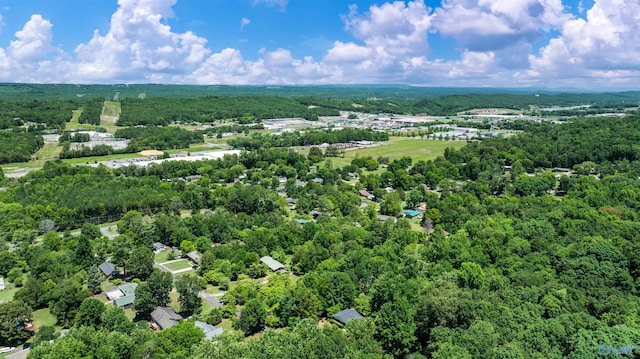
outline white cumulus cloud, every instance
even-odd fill
[[[597,84],[620,86],[636,85],[640,75],[640,0],[596,0],[592,8],[586,12],[586,19],[577,18],[567,22],[562,26],[561,35],[553,39],[535,55],[529,55],[531,67],[518,75],[531,80],[545,81],[554,78],[568,86],[585,86]]]
[[[210,49],[207,45],[207,39],[190,31],[178,32],[167,24],[174,15],[173,8],[178,0],[119,0],[107,32],[94,31],[69,54],[54,46],[54,25],[40,15],[33,15],[14,36],[5,48],[0,48],[0,81],[97,83],[140,82],[210,84],[316,84],[339,83],[404,83],[438,86],[552,86],[635,88],[640,78],[640,0],[595,0],[582,19],[571,15],[560,0],[443,0],[438,7],[430,8],[423,0],[378,2],[366,8],[345,7],[346,14],[342,16],[345,31],[351,38],[332,41],[333,45],[319,57],[296,55],[289,48],[261,49],[252,60],[235,48]],[[435,36],[452,39],[456,44],[457,57],[444,59],[429,46]],[[253,0],[254,5],[261,4],[286,9],[289,0]],[[557,34],[537,51],[532,48],[551,34]],[[244,16],[240,21],[240,30],[252,22]]]
[[[544,32],[561,27],[564,23],[572,18],[571,14],[566,13],[561,0],[444,0],[441,7],[436,9],[433,22],[435,30],[444,36],[453,37],[466,48],[475,51],[487,51],[498,50],[522,42],[531,42],[541,37]]]
[[[15,33],[15,40],[12,40],[6,49],[0,49],[0,80],[7,81],[34,82],[45,82],[54,80],[51,76],[55,70],[48,59],[51,54],[60,53],[60,50],[52,45],[53,34],[51,22],[42,18],[40,14],[36,14],[31,16],[30,20],[26,22],[22,29]]]
[[[172,7],[177,0],[118,0],[119,7],[112,17],[109,31],[102,36],[97,30],[89,42],[78,45],[75,51],[78,65],[70,80],[82,82],[91,81],[129,81],[152,76],[156,80],[177,74],[192,72],[211,52],[206,47],[207,40],[189,31],[182,33],[173,32],[169,25],[165,24],[163,20],[173,16]]]

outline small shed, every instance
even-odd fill
[[[0,290],[4,290],[5,288],[4,278],[0,278]]]
[[[104,262],[98,266],[105,276],[108,277],[119,274],[119,271],[117,271],[114,264],[108,262]]]
[[[354,309],[345,309],[333,315],[332,318],[344,325],[346,325],[349,320],[356,319],[360,319],[364,317]]]
[[[158,307],[151,313],[151,317],[153,321],[152,326],[155,329],[161,330],[170,328],[178,324],[182,317],[175,312],[172,307]]]
[[[281,271],[285,269],[285,266],[280,262],[276,260],[269,256],[265,256],[261,258],[260,257],[260,261],[264,263],[273,271]]]

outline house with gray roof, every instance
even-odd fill
[[[154,242],[153,245],[154,251],[157,253],[162,252],[166,250],[166,246],[163,244],[159,242]]]
[[[201,261],[201,256],[197,251],[193,251],[186,254],[186,257],[196,264],[198,264],[199,265]]]
[[[157,307],[151,314],[152,322],[151,326],[155,329],[159,330],[166,329],[170,328],[178,324],[182,317],[174,311],[174,309],[170,307]]]
[[[115,265],[111,263],[107,262],[104,262],[98,266],[99,268],[103,273],[106,277],[111,277],[111,276],[119,274],[119,271],[117,271]]]
[[[204,333],[207,340],[212,340],[223,333],[223,329],[220,327],[216,327],[210,324],[203,322],[199,321],[195,321],[195,326],[201,329]]]
[[[346,325],[349,320],[356,319],[360,319],[364,317],[354,309],[345,309],[333,315],[332,318],[344,325]]]
[[[264,263],[273,271],[284,271],[285,269],[285,265],[280,262],[276,260],[269,256],[265,256],[260,258],[260,261]]]

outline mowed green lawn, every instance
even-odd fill
[[[62,145],[61,147],[58,143],[50,142],[48,142],[44,144],[44,145],[35,155],[36,158],[43,159],[53,159],[58,157],[62,149]]]
[[[387,157],[391,160],[398,159],[404,156],[409,156],[413,158],[414,163],[422,160],[426,161],[435,159],[437,156],[442,155],[447,147],[459,149],[466,145],[466,141],[446,141],[399,137],[390,137],[389,141],[383,142],[378,145],[360,149],[348,150],[344,152],[344,157],[330,158],[333,166],[341,167],[350,164],[354,158],[364,156],[370,156],[376,160],[379,156]]]
[[[16,288],[11,284],[7,284],[7,285],[6,289],[2,290],[0,290],[0,301],[3,302],[7,302],[13,300],[13,298],[16,291],[17,293],[18,288]]]
[[[192,262],[188,260],[184,259],[180,260],[178,260],[174,262],[168,263],[163,263],[163,267],[164,266],[173,271],[189,268],[193,266]]]
[[[37,310],[33,312],[33,324],[37,331],[44,326],[54,326],[57,321],[55,315],[51,314],[48,308]]]

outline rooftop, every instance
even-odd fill
[[[176,325],[183,318],[175,312],[173,308],[169,307],[157,307],[151,314],[152,320],[162,329],[167,329],[172,327]]]
[[[354,319],[360,319],[364,317],[354,309],[345,309],[333,315],[332,318],[345,325],[346,325],[349,320]]]
[[[265,256],[261,258],[260,257],[260,261],[266,264],[272,271],[276,271],[285,268],[283,264],[269,256]]]
[[[220,327],[217,328],[214,326],[205,322],[197,321],[194,322],[195,326],[201,329],[204,333],[207,340],[211,340],[216,337],[222,334],[224,330]]]

